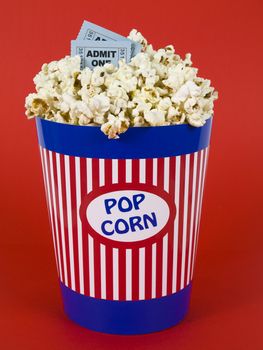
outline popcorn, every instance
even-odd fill
[[[91,98],[90,101],[89,106],[94,116],[103,115],[110,109],[110,98],[102,94],[101,94]]]
[[[102,125],[101,130],[110,138],[116,139],[119,138],[119,134],[124,132],[128,129],[129,125],[129,120],[125,117],[124,112],[120,112],[118,116],[115,116],[111,114],[109,114],[108,120],[109,121]]]
[[[142,116],[138,116],[134,118],[133,122],[133,126],[137,127],[138,125],[138,127],[143,126],[145,126],[145,122],[143,117]]]
[[[94,114],[95,113],[92,113],[90,108],[88,106],[84,101],[76,101],[71,107],[69,113],[70,118],[76,120],[76,118],[85,117],[91,120]]]
[[[91,76],[91,85],[96,86],[100,86],[104,84],[105,76],[105,72],[103,68],[104,67],[95,67]]]
[[[146,113],[145,113],[144,117],[147,122],[152,126],[157,126],[164,125],[165,123],[165,112],[161,110],[155,109],[153,109]]]
[[[107,96],[111,98],[112,101],[116,99],[121,98],[128,101],[129,99],[129,98],[124,87],[122,82],[118,80],[114,80],[109,86],[107,90]]]
[[[187,123],[195,127],[200,127],[204,125],[207,119],[212,117],[213,113],[214,102],[218,97],[217,93],[211,85],[209,81],[198,76],[198,70],[192,66],[191,55],[187,53],[184,59],[179,56],[171,44],[156,51],[138,31],[133,29],[128,38],[141,44],[143,49],[127,63],[121,60],[118,67],[108,63],[103,66],[97,67],[92,70],[88,68],[80,69],[80,56],[68,57],[43,65],[40,72],[35,76],[36,93],[32,93],[27,96],[25,103],[27,118],[39,116],[56,122],[87,126],[100,125],[102,131],[110,138],[117,138],[130,127],[173,125]]]
[[[161,99],[158,105],[158,108],[165,111],[169,109],[172,105],[172,103],[170,97],[165,97]]]
[[[152,106],[152,104],[151,103],[147,103],[142,100],[139,98],[135,98],[134,100],[135,104],[137,101],[137,105],[132,111],[132,116],[137,117],[140,115],[142,115],[146,114],[151,110]]]
[[[36,115],[45,115],[48,113],[49,109],[47,102],[46,103],[44,99],[39,98],[37,94],[29,94],[27,98],[26,99],[26,107],[28,108],[26,112],[27,116],[30,118],[34,117]]]
[[[82,87],[85,88],[85,87],[87,88],[91,83],[92,71],[88,68],[87,68],[81,72],[78,78],[80,81]]]
[[[170,106],[167,113],[167,121],[170,123],[178,124],[181,119],[180,117],[181,113],[178,106],[177,108],[176,106],[176,108],[172,106]],[[183,118],[183,120],[182,123],[184,120]]]
[[[205,122],[201,117],[200,113],[194,113],[190,115],[185,116],[188,121],[190,125],[197,127],[203,126],[205,123]]]
[[[175,94],[173,94],[172,98],[172,102],[179,103],[186,100],[189,97],[197,96],[200,95],[201,91],[201,90],[195,83],[191,81],[188,81],[184,84],[183,84]]]
[[[147,41],[142,35],[142,34],[135,29],[133,29],[130,33],[128,37],[131,40],[137,42],[139,42],[142,46],[144,50],[147,48]]]

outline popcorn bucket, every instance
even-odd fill
[[[188,309],[196,253],[204,183],[212,121],[211,118],[202,128],[195,128],[188,125],[131,128],[118,139],[110,140],[101,132],[99,127],[67,125],[36,118],[46,195],[53,238],[57,268],[65,311],[69,318],[81,325],[95,331],[118,334],[141,334],[158,331],[173,326],[183,319]]]

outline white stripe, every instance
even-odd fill
[[[47,206],[49,213],[50,222],[52,235],[53,241],[54,250],[56,263],[57,268],[57,272],[60,278],[61,279],[62,279],[61,270],[58,260],[57,252],[56,249],[57,249],[55,241],[55,234],[53,218],[52,210],[52,206],[50,194],[50,186],[47,172],[46,165],[46,159],[44,162],[41,145],[40,147],[40,151],[42,166],[43,173],[44,177],[46,194],[46,198]]]
[[[84,283],[83,262],[83,256],[82,235],[82,224],[80,219],[79,210],[81,202],[81,185],[80,162],[80,158],[76,156],[75,161],[75,166],[76,186],[76,203],[77,209],[76,207],[77,215],[77,226],[78,238],[79,268],[79,273],[80,289],[80,293],[84,295]]]
[[[70,156],[66,155],[64,156],[65,162],[65,172],[66,192],[67,215],[68,231],[69,251],[70,264],[71,280],[71,289],[75,290],[75,273],[74,260],[73,241],[72,222],[72,218],[71,197],[71,193],[70,176],[70,172],[69,157]]]
[[[195,199],[196,189],[196,185],[197,161],[197,152],[195,152],[194,155],[193,175],[192,192],[191,214],[190,223],[190,236],[189,247],[188,264],[187,279],[187,283],[188,285],[190,281],[191,261],[191,254],[193,242],[193,227],[195,208]]]
[[[204,186],[206,171],[207,167],[208,153],[208,148],[205,149],[204,162],[204,169],[202,175],[201,192],[200,205],[198,217],[198,233],[199,231],[200,223],[201,219],[202,207],[204,191]]]
[[[66,260],[66,254],[65,241],[64,222],[63,211],[62,192],[61,177],[60,158],[60,154],[56,152],[56,160],[57,174],[58,188],[59,212],[60,220],[61,236],[63,263],[64,268],[65,282],[66,286],[68,286],[68,278]]]
[[[145,249],[144,247],[139,249],[139,299],[142,300],[145,298]]]
[[[156,298],[156,244],[155,242],[152,246],[152,298]]]
[[[169,192],[169,173],[170,159],[169,157],[165,157],[164,160],[164,190],[167,192]]]
[[[167,276],[168,258],[168,234],[166,234],[163,238],[163,248],[162,257],[163,261],[162,270],[162,296],[168,295],[167,294]]]
[[[58,220],[57,205],[55,193],[55,187],[54,176],[54,172],[52,158],[52,152],[50,151],[48,151],[49,155],[49,166],[50,170],[51,186],[52,198],[53,202],[55,227],[56,233],[56,237],[58,237]],[[46,156],[46,153],[45,154]]]
[[[119,283],[118,278],[119,273],[118,256],[118,250],[117,248],[113,248],[113,298],[114,300],[118,300],[119,298]]]
[[[99,186],[104,186],[105,184],[105,160],[103,159],[99,159]]]
[[[185,170],[185,176],[184,195],[184,204],[183,223],[183,232],[182,251],[182,255],[181,274],[181,290],[184,286],[185,268],[186,243],[187,233],[187,228],[188,200],[189,180],[189,154],[186,155]]]
[[[92,175],[92,160],[91,158],[87,158],[86,160],[87,174],[87,192],[89,193],[92,189],[92,178],[93,180]]]
[[[157,160],[155,157],[153,160],[153,185],[157,186]]]
[[[106,299],[106,260],[105,245],[101,244],[100,245],[100,255],[101,273],[101,297],[102,299]]]
[[[132,250],[130,249],[126,249],[126,300],[132,300]]]
[[[44,167],[44,163],[43,159],[42,150],[41,146],[39,146],[41,160],[42,170],[42,174],[44,182],[44,186],[46,198],[47,207],[49,215],[49,219],[50,217],[50,209],[48,201],[47,185],[47,181]]]
[[[118,159],[113,159],[112,162],[112,183],[118,183]]]
[[[146,161],[145,159],[141,159],[139,160],[140,168],[140,183],[145,183],[146,181]]]
[[[90,292],[90,296],[93,297],[95,296],[95,290],[94,271],[94,241],[90,234],[88,234],[88,245],[89,263],[89,276]]]
[[[129,183],[132,181],[132,160],[130,159],[126,159],[125,164],[126,162],[126,182]]]
[[[175,195],[176,215],[174,225],[174,236],[173,257],[173,270],[172,289],[172,293],[176,293],[177,278],[177,274],[178,254],[178,230],[179,220],[178,222],[179,214],[179,205],[180,177],[180,163],[181,157],[177,155],[176,159],[176,163],[175,182]]]
[[[207,147],[204,151],[204,158],[203,160],[204,164],[203,169],[201,182],[200,197],[198,212],[197,217],[197,222],[196,239],[194,255],[194,262],[196,259],[196,257],[198,245],[199,236],[200,228],[201,215],[202,209],[203,196],[204,190],[204,185],[206,169],[207,163],[208,149]]]
[[[105,184],[105,160],[103,159],[99,159],[99,180],[100,186],[104,186]]]
[[[193,278],[193,274],[195,261],[195,255],[197,240],[197,235],[198,221],[198,217],[200,201],[201,183],[202,174],[203,160],[203,149],[199,154],[200,158],[199,165],[199,178],[198,182],[197,199],[197,204],[195,212],[195,218],[194,237],[194,241],[193,254],[193,258],[191,275],[191,279]]]

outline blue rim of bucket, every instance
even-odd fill
[[[147,300],[133,301],[116,301],[94,298],[80,294],[70,289],[61,282],[60,283],[65,312],[70,319],[82,326],[91,330],[105,333],[114,334],[130,335],[135,334],[144,334],[159,331],[173,326],[180,322],[184,317],[188,310],[192,285],[190,284],[186,287],[178,292],[164,297]]]
[[[209,146],[212,122],[212,118],[208,119],[203,127],[193,127],[187,124],[167,126],[145,127],[131,127],[125,133],[121,134],[119,139],[108,139],[97,126],[82,126],[58,123],[37,117],[36,121],[39,143],[42,147],[55,152],[67,155],[91,158],[131,159],[142,158],[157,158],[181,155],[196,152]]]

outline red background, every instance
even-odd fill
[[[149,1],[73,1],[69,4],[65,1],[17,1],[2,2],[0,23],[1,77],[1,169],[0,173],[1,199],[0,312],[0,340],[2,349],[140,349],[263,349],[262,321],[263,301],[262,258],[262,133],[262,1],[224,1]],[[55,265],[44,197],[44,191],[34,122],[25,120],[24,111],[24,98],[33,88],[32,78],[40,69],[42,63],[61,58],[69,53],[70,40],[76,37],[84,18],[123,34],[127,34],[131,28],[137,27],[156,48],[172,43],[180,55],[190,51],[201,76],[210,78],[219,92],[220,98],[216,104],[214,125],[201,225],[201,235],[190,310],[184,322],[173,328],[159,333],[143,336],[122,337],[99,334],[84,329],[72,323],[63,314],[56,274]]]

